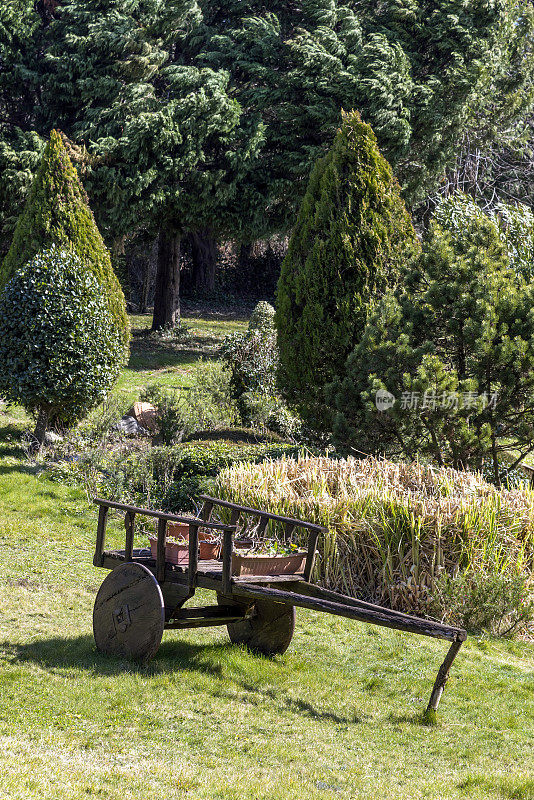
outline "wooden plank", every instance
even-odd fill
[[[304,578],[307,582],[310,580],[313,570],[316,554],[317,543],[319,532],[311,530],[309,534],[308,541],[308,549],[304,571]]]
[[[271,575],[253,576],[249,575],[245,576],[237,576],[232,578],[232,583],[237,585],[241,583],[253,583],[251,584],[264,583],[274,584],[281,583],[297,583],[305,580],[304,575],[290,574],[284,575]]]
[[[234,509],[246,514],[250,514],[262,517],[266,517],[269,519],[284,523],[290,523],[298,527],[309,529],[314,529],[320,532],[327,532],[325,527],[294,518],[286,517],[262,510],[236,504],[206,495],[200,495],[200,499],[210,501],[217,505],[228,508]]]
[[[166,534],[167,520],[163,518],[158,519],[157,538],[157,548],[156,571],[156,577],[159,583],[163,582],[165,578],[165,546]]]
[[[151,517],[188,524],[193,522],[206,528],[223,531],[231,529],[231,525],[215,522],[204,522],[200,519],[195,517],[185,517],[167,513],[160,511],[138,507],[127,504],[123,504],[101,498],[95,498],[93,502],[102,507],[115,509]]]
[[[99,511],[96,542],[93,563],[95,567],[102,567],[104,562],[103,551],[105,540],[105,536],[108,514],[108,508],[104,506],[100,506]]]
[[[236,594],[261,599],[266,599],[333,614],[384,627],[451,641],[464,641],[466,637],[465,631],[428,620],[422,620],[418,618],[399,618],[398,614],[381,609],[356,607],[348,604],[307,596],[301,593],[256,586],[252,584],[240,584]]]
[[[125,517],[125,522],[126,534],[125,543],[124,560],[130,563],[133,559],[133,545],[134,541],[135,519],[135,514],[132,512],[126,512]]]
[[[223,595],[228,596],[231,594],[232,588],[232,573],[233,539],[233,531],[225,531],[223,534],[222,561],[222,591]]]
[[[199,547],[198,540],[198,535],[199,529],[197,525],[191,524],[189,526],[189,560],[188,567],[189,587],[192,591],[196,585],[198,562],[198,551]]]

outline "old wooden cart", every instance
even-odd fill
[[[466,637],[464,630],[388,609],[325,589],[310,582],[316,553],[318,536],[326,530],[314,524],[203,496],[203,507],[198,517],[190,518],[98,499],[99,515],[94,565],[112,570],[99,589],[94,606],[93,627],[97,647],[101,652],[147,661],[156,654],[165,629],[183,629],[226,624],[231,642],[244,644],[254,651],[268,656],[283,653],[290,644],[295,624],[295,607],[313,609],[381,626],[449,641],[450,647],[436,678],[427,710],[428,715],[436,711],[453,661]],[[233,563],[235,557],[234,538],[240,526],[254,524],[256,537],[262,537],[270,520],[282,525],[288,540],[294,532],[307,532],[307,553],[301,574],[255,575],[236,575]],[[186,523],[189,529],[187,563],[180,566],[166,562],[165,551],[168,522]],[[135,515],[157,518],[156,558],[149,549],[134,549]],[[104,550],[109,509],[117,509],[125,513],[125,546],[123,550]],[[199,561],[199,531],[217,532],[222,538],[221,559]],[[197,587],[217,592],[217,604],[201,607],[183,607],[194,594]],[[216,507],[225,509],[230,518],[227,524],[213,520],[212,513]]]

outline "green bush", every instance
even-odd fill
[[[11,246],[0,269],[0,289],[8,282],[15,272],[39,252],[54,245],[76,254],[83,268],[90,271],[105,291],[105,300],[121,336],[124,360],[128,355],[130,333],[123,292],[113,271],[109,253],[99,232],[88,204],[88,200],[76,170],[71,161],[59,132],[52,131],[30,190],[23,211],[18,220]]]
[[[470,571],[454,577],[445,574],[436,584],[433,600],[433,612],[446,622],[458,625],[477,633],[487,631],[496,636],[510,635],[517,630],[527,629],[534,619],[534,603],[531,598],[531,589],[532,579],[523,574],[509,575],[498,572]]]
[[[279,379],[285,396],[303,412],[303,416],[322,428],[330,425],[331,413],[325,402],[325,387],[344,372],[347,356],[359,340],[365,324],[371,299],[397,280],[400,272],[417,248],[416,234],[390,167],[379,151],[375,137],[369,125],[363,123],[357,111],[344,115],[342,125],[328,154],[318,161],[312,173],[283,265],[277,291],[276,322],[280,360]]]
[[[155,447],[142,451],[123,453],[119,451],[111,452],[105,447],[86,451],[76,463],[67,465],[62,462],[51,469],[60,480],[71,482],[82,481],[89,494],[106,496],[111,499],[175,512],[195,510],[198,495],[211,489],[213,480],[222,469],[236,463],[250,461],[256,463],[284,455],[293,456],[299,452],[297,447],[284,444],[239,444],[221,441],[192,442],[168,447]]]
[[[52,248],[34,257],[26,266],[17,270],[0,295],[0,395],[13,402],[21,404],[30,412],[40,416],[36,435],[40,442],[50,418],[64,425],[71,425],[104,399],[118,375],[122,361],[122,346],[120,333],[111,316],[101,287],[75,254]]]
[[[208,362],[198,371],[191,387],[174,389],[153,385],[146,388],[141,398],[153,404],[156,408],[156,421],[159,437],[162,444],[167,445],[175,444],[192,435],[195,431],[233,425],[236,420],[237,412],[230,392],[227,372],[220,363]]]

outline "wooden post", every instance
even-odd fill
[[[201,512],[200,517],[203,521],[208,522],[210,519],[214,504],[210,501],[205,501],[202,508]]]
[[[95,551],[93,562],[94,566],[99,567],[103,567],[103,551],[105,540],[105,536],[107,520],[109,510],[108,507],[100,505],[99,509],[98,524]]]
[[[296,526],[292,523],[289,522],[284,524],[284,539],[286,543],[290,542],[291,535],[295,527]]]
[[[222,594],[225,596],[230,596],[232,592],[232,584],[231,580],[232,574],[232,562],[233,540],[233,531],[223,531],[223,537],[222,560]]]
[[[199,548],[198,539],[198,526],[189,524],[189,558],[188,569],[189,589],[191,590],[195,588],[198,568],[198,546]]]
[[[435,681],[430,699],[426,710],[424,716],[425,721],[432,723],[435,719],[439,703],[449,676],[449,672],[453,662],[462,644],[462,641],[454,641],[451,645],[447,654],[439,670]]]
[[[166,535],[167,519],[158,519],[157,542],[156,577],[159,583],[163,583],[165,578],[165,545]]]
[[[304,572],[304,577],[305,581],[310,581],[315,559],[317,541],[319,533],[318,531],[310,530],[308,541],[308,552],[307,554]]]
[[[133,547],[135,523],[135,514],[132,512],[126,512],[125,517],[125,526],[126,530],[125,547],[124,559],[127,563],[133,561]]]

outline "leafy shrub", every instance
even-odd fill
[[[214,493],[223,499],[324,525],[329,531],[319,542],[320,557],[316,570],[316,579],[326,587],[408,612],[427,613],[435,609],[434,593],[446,576],[500,574],[514,588],[522,575],[531,575],[534,563],[534,492],[527,490],[498,490],[476,475],[447,468],[439,469],[417,463],[396,463],[370,458],[357,460],[302,456],[296,460],[287,458],[256,464],[238,464],[221,471],[214,484]],[[284,535],[276,526],[270,525],[269,535],[275,537]]]
[[[278,360],[277,334],[274,325],[275,309],[266,302],[261,301],[255,308],[251,316],[247,330],[242,334],[236,334],[226,337],[221,350],[221,355],[230,372],[230,388],[232,396],[236,401],[242,423],[264,430],[270,430],[284,437],[294,439],[301,433],[301,422],[288,408],[277,390],[276,379]]]
[[[120,333],[112,318],[100,285],[74,254],[52,247],[18,270],[0,294],[0,394],[9,400],[21,404],[31,413],[39,414],[40,420],[38,437],[40,441],[50,418],[68,426],[81,418],[104,398],[117,377],[122,363],[122,345]]]
[[[341,127],[328,154],[319,160],[312,172],[283,265],[277,291],[276,323],[280,353],[280,384],[287,399],[302,410],[304,418],[314,419],[319,429],[331,423],[330,412],[325,405],[324,391],[328,384],[343,373],[347,357],[361,336],[371,299],[397,280],[401,270],[417,249],[416,235],[390,166],[379,151],[375,137],[369,125],[363,123],[357,111],[344,115]]]
[[[191,435],[197,430],[211,429],[220,426],[230,426],[236,421],[237,411],[230,395],[227,373],[220,363],[209,362],[199,370],[191,387],[174,389],[155,385],[148,386],[141,398],[151,403],[156,407],[156,422],[160,439],[163,445],[172,445]]]
[[[274,321],[274,308],[262,300],[255,308],[251,316],[247,330],[243,333],[235,333],[226,337],[221,348],[221,357],[230,370],[230,386],[233,397],[238,401],[247,392],[260,392],[273,395],[276,389],[276,373],[278,361],[278,354]],[[244,412],[243,423],[248,424]]]
[[[473,632],[487,631],[496,636],[511,635],[514,631],[527,628],[534,619],[534,602],[531,597],[532,587],[532,579],[522,574],[510,575],[485,571],[477,572],[469,571],[454,577],[445,574],[437,583],[432,606],[435,614],[451,624],[459,625]]]
[[[194,510],[198,495],[210,489],[214,479],[222,469],[238,462],[252,461],[257,463],[263,460],[296,455],[299,448],[284,444],[240,444],[217,441],[195,442],[167,447],[156,447],[136,452],[111,451],[106,448],[89,449],[75,462],[68,465],[61,463],[53,466],[50,473],[62,481],[83,483],[89,496],[102,495],[114,500],[173,511]]]
[[[461,229],[448,230],[434,220],[430,226],[418,264],[407,273],[403,290],[388,293],[372,312],[360,341],[348,359],[344,377],[333,392],[338,410],[335,427],[336,447],[349,453],[351,446],[368,453],[414,458],[418,453],[441,465],[480,470],[487,461],[491,461],[494,482],[499,485],[530,450],[534,434],[534,286],[512,265],[495,224],[482,213],[465,217]],[[388,411],[378,411],[375,402],[378,391],[391,393],[396,401]],[[515,459],[507,459],[508,451],[516,451]]]
[[[104,298],[121,338],[123,359],[127,359],[130,333],[123,292],[113,271],[109,253],[99,232],[88,204],[87,196],[58,131],[52,131],[22,212],[17,223],[10,249],[0,269],[0,288],[6,284],[16,271],[41,251],[55,245],[60,249],[74,252],[84,270],[88,270],[103,288]]]

